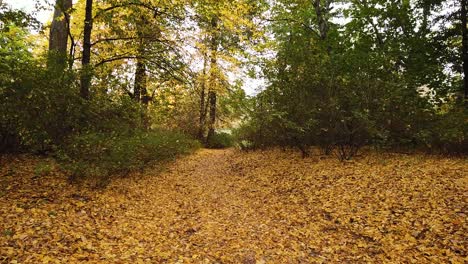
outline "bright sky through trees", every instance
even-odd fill
[[[32,0],[3,0],[4,3],[6,3],[16,9],[21,9],[29,13],[31,13],[37,11],[36,7],[35,9],[36,3],[38,1]],[[50,10],[42,10],[37,13],[37,18],[40,22],[44,23],[51,19],[52,12],[52,8],[48,9]],[[43,0],[41,0],[42,3],[46,2]]]
[[[29,13],[37,12],[37,19],[42,23],[46,23],[51,20],[52,12],[52,8],[48,0],[40,0],[40,4],[46,4],[43,6],[50,6],[50,9],[37,11],[36,4],[37,0],[2,0],[6,3],[11,6],[15,9],[21,9]],[[252,95],[256,94],[258,90],[263,88],[265,84],[264,79],[257,79],[246,76],[244,78],[243,76],[244,82],[243,88],[248,95]],[[235,74],[230,74],[230,78],[233,79],[240,78]]]

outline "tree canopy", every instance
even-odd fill
[[[51,151],[71,137],[92,131],[121,131],[114,124],[128,124],[127,132],[137,127],[144,130],[161,129],[178,130],[197,138],[208,146],[215,143],[217,135],[226,131],[235,136],[237,141],[253,147],[288,146],[297,147],[306,155],[310,146],[319,146],[327,153],[337,152],[343,160],[352,157],[363,145],[390,148],[415,148],[433,151],[460,152],[466,150],[466,80],[467,60],[466,5],[465,1],[381,0],[307,0],[302,1],[278,0],[264,1],[152,0],[56,0],[51,22],[41,26],[34,16],[2,4],[1,9],[1,69],[2,118],[0,122],[3,149],[27,149]],[[264,81],[264,87],[258,89],[255,95],[245,93],[247,75]],[[98,118],[105,118],[112,124],[102,125]]]

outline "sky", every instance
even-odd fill
[[[3,0],[4,3],[6,3],[11,6],[15,9],[21,9],[27,12],[28,13],[32,13],[36,11],[36,7],[37,0]],[[36,17],[40,22],[44,23],[51,19],[52,13],[52,9],[51,6],[49,10],[42,10],[38,12],[37,13]],[[42,3],[46,3],[46,0],[41,0],[38,2]],[[1,3],[3,1],[1,0],[0,0]]]
[[[0,0],[0,4],[2,1],[6,3],[11,6],[15,9],[21,9],[28,13],[38,12],[34,16],[42,23],[46,23],[51,19],[53,10],[50,4],[51,0]],[[243,89],[244,89],[247,95],[254,95],[265,86],[265,80],[261,79],[250,78],[246,76],[241,76],[244,81]],[[36,3],[38,2],[49,8],[47,10],[42,10],[37,12]],[[239,78],[239,74],[233,74],[233,79]]]

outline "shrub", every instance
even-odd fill
[[[120,134],[107,134],[92,132],[75,136],[69,139],[68,143],[63,146],[59,152],[58,157],[62,165],[69,173],[71,181],[76,181],[84,179],[90,179],[95,180],[101,185],[105,185],[112,177],[124,175],[131,171],[144,169],[151,161],[159,161],[171,159],[178,155],[188,153],[199,147],[199,143],[180,133],[160,130],[162,131],[139,132]]]
[[[60,71],[53,67],[44,67],[46,58],[33,59],[33,55],[30,50],[33,44],[22,40],[26,34],[24,30],[13,27],[8,31],[0,31],[0,54],[10,54],[6,56],[0,55],[0,152],[11,152],[24,150],[34,152],[45,152],[51,149],[53,145],[60,144],[63,139],[73,131],[80,127],[79,121],[84,119],[82,110],[83,102],[78,95],[77,76],[73,71]]]
[[[437,151],[442,153],[465,154],[468,152],[468,120],[466,119],[468,112],[464,106],[460,105],[461,106],[455,106],[446,112],[438,114],[431,123],[431,126],[422,130],[415,136],[418,144],[425,146],[428,149],[432,151]]]
[[[215,133],[214,136],[210,138],[206,145],[209,148],[219,149],[232,147],[234,145],[234,141],[232,135],[228,133],[222,132],[220,133]]]

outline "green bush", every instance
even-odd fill
[[[66,139],[84,131],[90,131],[106,133],[129,133],[134,130],[146,126],[146,112],[142,106],[127,96],[111,96],[92,89],[92,100],[83,100],[79,94],[79,73],[74,70],[65,70],[49,60],[47,55],[35,57],[31,51],[35,44],[26,40],[27,30],[12,26],[6,31],[0,30],[0,152],[11,152],[24,151],[36,153],[49,153],[64,143]]]
[[[149,163],[153,161],[161,161],[171,159],[178,155],[188,153],[199,147],[199,143],[189,138],[183,134],[171,131],[155,131],[145,132],[141,131],[139,132],[120,134],[106,134],[93,132],[75,136],[71,138],[58,152],[58,158],[65,170],[69,172],[71,182],[83,179],[92,179],[104,184],[108,182],[112,177],[124,175],[131,171],[143,169]]]
[[[234,141],[232,135],[228,133],[222,132],[218,133],[215,133],[214,136],[209,139],[206,145],[209,148],[220,149],[224,148],[228,148],[234,146]]]
[[[247,151],[252,150],[256,149],[255,148],[253,144],[254,143],[246,140],[242,140],[240,141],[236,144],[239,149],[242,150]]]
[[[46,56],[35,59],[31,51],[35,44],[24,40],[27,33],[24,29],[12,26],[6,31],[0,31],[0,152],[28,151],[33,152],[45,152],[51,150],[52,146],[60,144],[65,137],[82,126],[80,120],[87,120],[82,116],[87,112],[82,108],[85,104],[79,96],[79,91],[77,83],[77,74],[72,71],[65,71],[59,70],[55,67],[45,67]]]
[[[458,154],[466,154],[468,151],[468,121],[466,117],[468,116],[468,110],[462,105],[459,106],[455,105],[452,108],[445,112],[437,114],[430,124],[431,126],[420,131],[416,136],[416,140],[420,146],[422,145],[431,151],[434,152]]]

